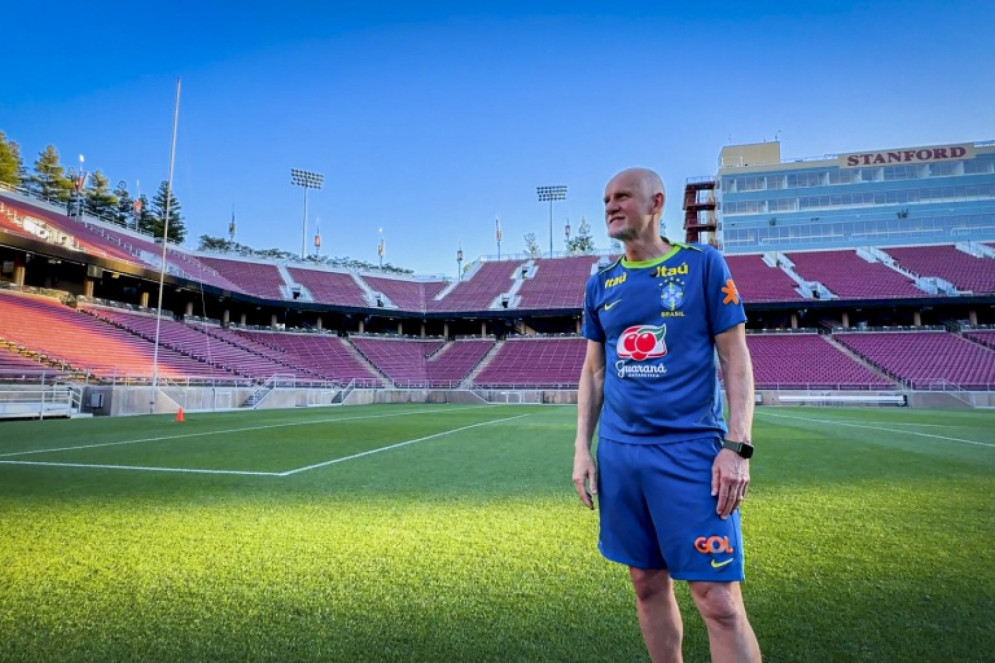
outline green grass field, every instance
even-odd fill
[[[575,410],[571,407],[398,405],[224,414],[188,414],[184,424],[162,417],[2,423],[0,427],[0,661],[646,661],[626,572],[596,551],[597,515],[579,506],[570,481]],[[743,591],[767,661],[992,661],[995,646],[995,413],[858,409],[767,409],[757,411],[752,490],[743,508],[748,575]],[[678,596],[685,615],[685,661],[709,660],[703,627],[682,585]]]

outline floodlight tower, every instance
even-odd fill
[[[301,255],[303,261],[306,257],[307,225],[307,200],[308,189],[313,189],[320,190],[323,185],[323,175],[315,172],[291,168],[292,183],[304,189],[304,206]]]
[[[566,199],[567,187],[564,185],[555,185],[551,186],[541,186],[537,187],[537,194],[539,202],[549,202],[549,235],[550,257],[553,257],[553,234],[552,211],[554,201],[561,201]]]

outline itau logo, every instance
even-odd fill
[[[616,348],[618,357],[624,359],[631,359],[637,361],[643,361],[649,358],[658,358],[667,355],[667,348],[664,341],[666,333],[666,326],[638,325],[627,328],[619,337]]]

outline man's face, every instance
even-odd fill
[[[649,188],[638,173],[624,172],[611,179],[606,188],[604,197],[605,209],[605,218],[608,235],[614,239],[625,242],[636,239],[646,234],[652,234],[656,232],[653,228],[654,197],[649,194]]]

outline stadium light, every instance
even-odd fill
[[[567,187],[564,185],[553,185],[551,186],[541,186],[537,187],[537,194],[539,202],[549,202],[549,235],[550,257],[553,257],[553,228],[552,217],[553,201],[566,200]]]
[[[303,187],[304,191],[304,213],[303,218],[302,241],[301,258],[303,261],[306,257],[307,225],[307,197],[308,189],[321,189],[323,185],[323,175],[315,172],[291,168],[292,184]]]

